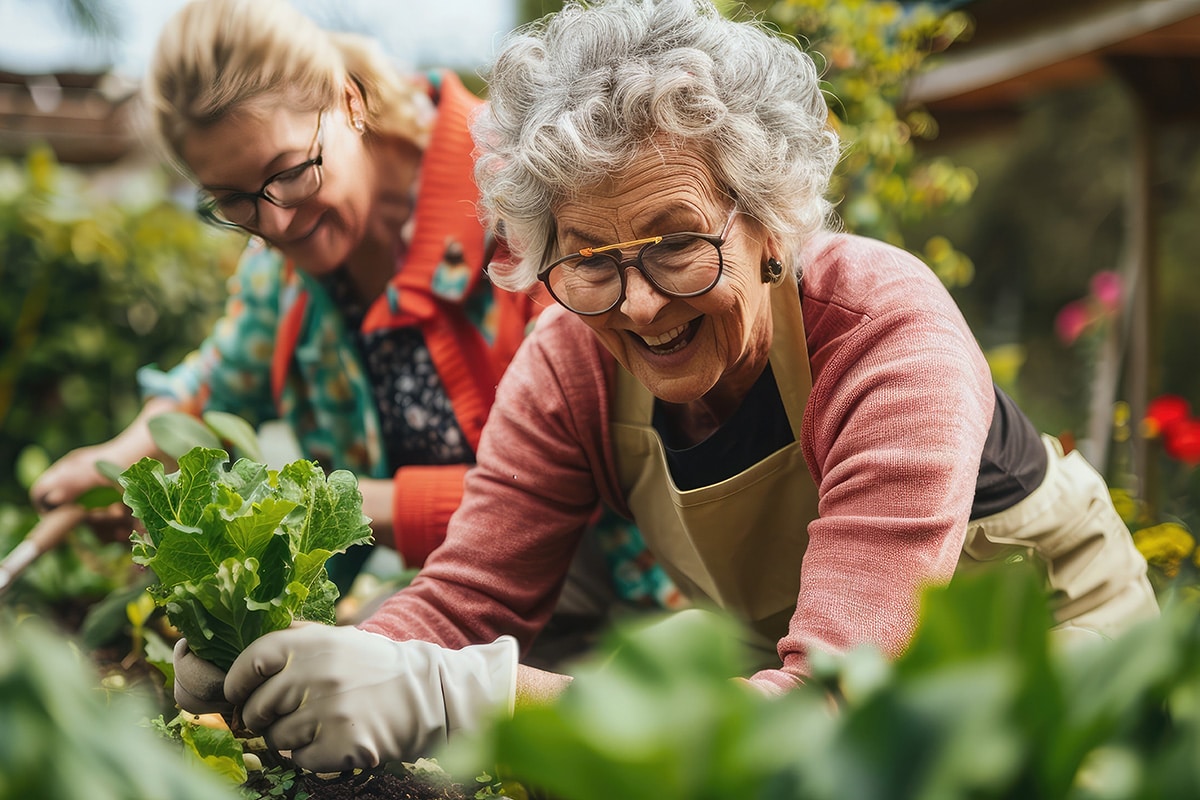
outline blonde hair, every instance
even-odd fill
[[[339,105],[347,77],[357,85],[363,97],[365,129],[371,134],[401,138],[423,147],[427,144],[432,116],[432,106],[418,82],[401,75],[373,40],[359,35],[327,32],[284,0],[191,0],[167,22],[157,42],[142,92],[151,130],[176,165],[188,172],[180,157],[185,136],[212,125],[248,104],[281,105],[300,111],[319,111]]]

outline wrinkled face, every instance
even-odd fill
[[[234,111],[215,124],[186,136],[181,154],[201,187],[218,200],[235,192],[258,192],[265,182],[320,155],[322,159],[320,188],[313,196],[293,207],[281,208],[260,197],[257,201],[258,223],[248,227],[311,275],[322,275],[339,266],[364,237],[370,216],[374,189],[368,155],[361,136],[353,127],[344,106],[326,111],[318,149],[317,137],[320,113],[291,111],[280,105],[256,105]]]
[[[768,257],[768,241],[758,225],[743,214],[735,214],[721,249],[724,265],[720,280],[705,294],[688,298],[672,298],[655,289],[635,267],[625,266],[626,296],[613,309],[602,314],[582,317],[618,361],[657,397],[670,403],[690,403],[715,389],[739,400],[762,370],[770,345],[771,326],[769,300],[770,285],[761,280],[761,265]],[[557,232],[556,249],[561,256],[575,251],[683,231],[719,234],[729,217],[734,201],[722,191],[700,154],[674,149],[650,149],[626,170],[556,207],[554,214]],[[622,251],[629,260],[636,256],[637,246]]]

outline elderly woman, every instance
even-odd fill
[[[693,602],[737,617],[762,660],[748,682],[771,694],[803,682],[813,651],[839,653],[867,643],[895,656],[911,641],[921,588],[950,580],[961,557],[991,558],[1016,548],[1035,548],[1045,559],[1062,629],[1112,635],[1158,611],[1144,568],[1097,472],[1036,430],[994,383],[971,332],[938,279],[913,256],[880,243],[824,230],[826,183],[840,154],[813,62],[792,44],[749,23],[727,21],[705,0],[612,0],[570,5],[543,25],[515,33],[495,63],[488,106],[473,128],[481,152],[475,169],[488,217],[503,228],[518,257],[489,271],[494,282],[515,290],[541,281],[561,307],[546,311],[505,375],[448,538],[410,588],[393,597],[359,629],[300,628],[271,634],[248,647],[223,684],[247,723],[306,767],[331,768],[413,757],[493,704],[554,693],[570,679],[514,665],[549,616],[581,532],[599,500],[633,518],[670,576]]]

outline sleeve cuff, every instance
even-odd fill
[[[463,494],[463,480],[471,465],[411,466],[402,467],[394,474],[393,513],[394,547],[401,556],[406,566],[417,567],[423,565],[428,556],[444,541],[449,520],[461,502]]]

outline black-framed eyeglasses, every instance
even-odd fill
[[[207,221],[225,227],[253,229],[257,226],[258,218],[259,200],[264,200],[280,208],[293,208],[312,198],[322,187],[323,145],[323,134],[326,112],[320,112],[314,140],[316,149],[316,156],[293,167],[281,171],[269,177],[256,192],[243,192],[235,191],[224,193],[218,197],[205,190],[199,190],[197,212]]]
[[[625,299],[628,267],[636,268],[658,292],[673,298],[690,298],[705,294],[717,284],[723,272],[722,248],[737,212],[735,205],[719,234],[681,232],[650,237],[599,247],[585,248],[557,259],[541,271],[538,276],[556,301],[574,313],[587,316],[604,314],[619,305]],[[622,251],[634,247],[640,247],[633,257],[624,257]]]

